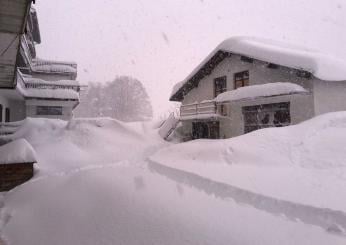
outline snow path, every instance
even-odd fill
[[[220,182],[214,181],[204,177],[192,173],[162,165],[151,160],[148,160],[148,166],[151,171],[156,172],[182,184],[193,187],[197,189],[225,200],[230,198],[240,205],[248,205],[260,210],[262,210],[274,215],[283,216],[294,221],[300,221],[304,223],[319,226],[326,230],[336,228],[338,233],[343,234],[346,238],[346,213],[339,211],[329,209],[319,208],[277,199],[256,193]]]
[[[292,220],[260,210],[251,206],[243,205],[226,198],[220,198],[213,193],[198,189],[186,182],[169,179],[164,175],[136,167],[120,165],[72,172],[68,174],[32,181],[9,193],[6,199],[6,205],[16,211],[3,229],[9,242],[8,245],[17,244],[35,245],[40,244],[81,244],[85,245],[98,244],[163,244],[172,245],[211,244],[234,244],[253,245],[255,239],[257,244],[329,244],[344,244],[344,237],[333,234],[327,233],[317,226],[308,226],[298,220]],[[23,202],[23,195],[29,194],[31,198]],[[179,170],[178,178],[187,178]],[[55,192],[61,189],[65,190],[56,196]]]

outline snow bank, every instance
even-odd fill
[[[345,146],[346,132],[346,112],[338,112],[323,115],[298,125],[281,128],[271,128],[259,130],[239,137],[223,140],[197,140],[172,146],[161,150],[149,158],[154,162],[203,176],[213,180],[225,183],[275,198],[325,208],[346,211],[346,160],[346,150]]]
[[[224,51],[245,56],[267,62],[277,64],[283,66],[310,72],[316,77],[322,80],[333,81],[346,81],[346,61],[332,57],[314,50],[310,50],[306,48],[282,42],[260,38],[250,37],[233,37],[228,39],[227,39],[217,46],[184,80],[175,85],[172,91],[171,96],[175,94],[219,51]]]
[[[225,92],[218,95],[215,99],[216,102],[234,101],[244,99],[254,98],[259,97],[276,96],[281,95],[285,95],[301,93],[308,93],[308,91],[301,86],[296,84],[290,83],[276,82],[278,83],[270,83],[259,85],[248,86],[239,88],[235,90]]]
[[[23,138],[30,142],[37,153],[37,159],[40,163],[40,170],[34,178],[47,175],[67,172],[86,167],[103,165],[115,163],[119,161],[136,159],[140,156],[145,156],[158,147],[157,145],[166,144],[151,128],[150,122],[146,123],[124,123],[114,119],[106,118],[82,119],[75,119],[69,122],[55,119],[33,118],[28,118],[23,121],[21,126],[14,135],[8,137],[15,139]]]
[[[4,164],[23,163],[33,163],[37,162],[36,158],[36,154],[34,150],[30,144],[24,139],[20,139],[13,141],[4,145],[0,147],[0,164]]]

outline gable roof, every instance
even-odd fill
[[[295,69],[307,71],[319,79],[329,81],[342,81],[346,80],[346,61],[338,59],[316,51],[281,42],[252,37],[234,37],[225,40],[214,49],[183,81],[174,86],[170,99],[172,101],[181,101],[186,94],[192,89],[197,86],[199,81],[213,70],[223,59],[232,54],[236,54],[263,61]]]

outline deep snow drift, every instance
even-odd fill
[[[337,112],[320,116],[298,125],[281,128],[271,128],[260,130],[235,138],[223,140],[198,140],[171,146],[162,150],[149,158],[153,161],[171,167],[194,173],[213,180],[225,183],[271,197],[275,198],[318,207],[340,210],[346,212],[346,147],[345,143],[346,135],[346,112]]]
[[[100,165],[112,164],[124,160],[129,161],[137,159],[142,159],[161,145],[167,144],[158,136],[153,128],[153,123],[125,123],[109,118],[87,119],[78,119],[68,122],[60,120],[27,118],[23,123],[23,126],[10,138],[17,139],[24,138],[33,146],[37,153],[38,167],[39,170],[35,177],[41,176],[47,174],[56,174],[60,172],[70,171],[81,168]]]
[[[0,239],[5,241],[6,245],[71,244],[124,244],[128,245],[139,244],[222,244],[269,245],[286,244],[343,245],[346,241],[343,230],[346,220],[344,213],[332,213],[326,216],[318,210],[308,208],[296,210],[295,206],[267,206],[280,202],[261,198],[254,199],[256,203],[247,202],[246,198],[252,197],[247,193],[236,190],[232,193],[224,186],[213,181],[227,182],[229,176],[240,183],[252,183],[246,172],[255,173],[253,181],[259,193],[266,191],[275,197],[280,193],[265,188],[270,184],[285,189],[285,183],[291,173],[296,174],[302,169],[301,178],[310,178],[310,173],[321,171],[321,177],[330,176],[339,190],[338,197],[342,199],[343,182],[337,180],[334,170],[342,170],[344,166],[342,148],[346,113],[336,113],[310,121],[304,124],[288,128],[262,130],[245,136],[227,140],[200,140],[183,144],[172,145],[163,141],[152,123],[137,123],[127,124],[109,119],[74,120],[68,123],[63,121],[44,119],[27,119],[12,138],[24,137],[37,151],[38,171],[33,179],[5,194],[0,194]],[[159,150],[151,159],[170,166],[203,175],[209,178],[191,177],[177,169],[173,174],[161,169],[145,160]],[[319,156],[312,152],[323,141],[316,135],[327,136],[329,143],[340,143],[321,151]],[[321,192],[320,186],[323,181],[319,180],[315,186],[319,193],[326,194],[326,199],[331,198],[332,185],[325,189],[326,193]],[[304,184],[301,189],[298,183],[292,187],[301,195],[301,200],[307,201]],[[336,156],[333,160],[315,162],[315,159],[332,153]],[[294,152],[292,160],[287,159],[287,152]],[[304,144],[302,148],[292,147]],[[313,216],[311,220],[305,214]]]

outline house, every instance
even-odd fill
[[[75,80],[77,76],[77,64],[73,62],[65,62],[39,59],[36,54],[35,44],[36,45],[41,43],[41,38],[37,14],[36,10],[32,7],[30,0],[14,0],[12,1],[0,0],[1,6],[5,6],[6,11],[0,11],[0,53],[0,123],[5,122],[19,121],[29,117],[35,117],[56,118],[65,120],[69,120],[73,115],[73,110],[79,103],[79,95],[80,87],[79,83]]]
[[[172,101],[181,102],[180,113],[181,129],[185,139],[208,138],[216,139],[233,137],[259,129],[270,127],[280,127],[298,123],[323,113],[342,110],[346,110],[346,62],[315,51],[265,39],[245,37],[235,37],[224,41],[204,59],[188,77],[174,87],[170,99]]]

